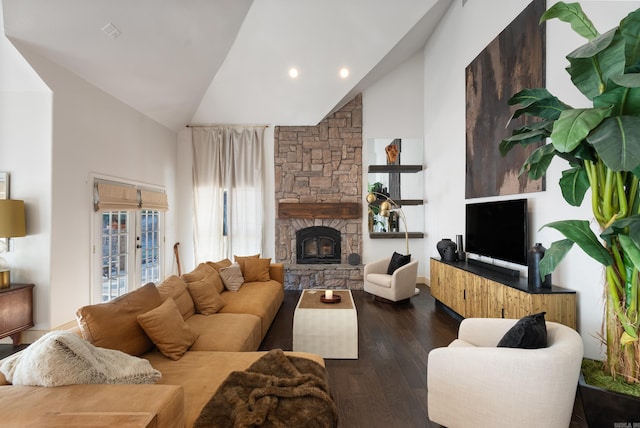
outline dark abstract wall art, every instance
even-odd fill
[[[467,199],[473,198],[534,192],[545,190],[544,178],[534,181],[528,179],[525,174],[519,175],[520,168],[529,155],[538,145],[512,150],[505,159],[499,154],[498,146],[501,140],[511,134],[511,129],[521,126],[526,119],[521,118],[506,127],[514,108],[508,105],[508,99],[523,88],[545,87],[545,24],[539,25],[539,19],[546,9],[546,0],[533,0],[531,4],[500,33],[466,68],[466,188],[465,195]]]

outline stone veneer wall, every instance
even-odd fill
[[[275,155],[275,196],[276,208],[280,202],[292,203],[338,203],[345,202],[362,203],[362,96],[358,95],[338,111],[326,118],[316,126],[277,126],[274,131]],[[361,254],[362,242],[362,219],[314,218],[313,212],[303,218],[280,218],[277,214],[276,225],[276,261],[285,263],[285,289],[321,288],[336,288],[363,289],[362,265],[353,265],[346,263],[350,254]],[[341,231],[341,264],[296,264],[295,237],[296,230],[310,226],[323,226],[332,227]]]

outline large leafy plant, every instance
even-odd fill
[[[510,99],[510,104],[519,106],[511,119],[526,115],[540,119],[514,130],[511,136],[500,142],[500,151],[504,157],[514,146],[538,143],[549,137],[551,142],[534,150],[521,168],[532,180],[542,177],[555,157],[568,161],[569,168],[563,172],[559,184],[564,198],[572,207],[581,205],[589,188],[591,206],[597,227],[586,220],[564,220],[544,225],[557,230],[566,238],[552,243],[541,262],[540,271],[542,276],[551,273],[575,244],[605,267],[605,340],[607,348],[605,368],[613,377],[620,376],[629,383],[639,383],[640,351],[639,339],[640,311],[639,275],[640,263],[640,202],[639,187],[640,165],[640,9],[631,13],[620,22],[619,26],[604,33],[599,32],[577,3],[558,2],[549,8],[541,18],[541,22],[555,18],[570,24],[572,29],[588,41],[566,56],[570,65],[566,68],[574,85],[593,105],[587,108],[574,108],[561,101],[544,88],[521,90]]]

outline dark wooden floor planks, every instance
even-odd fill
[[[440,428],[440,426],[429,421],[426,404],[426,366],[428,352],[434,348],[448,345],[456,336],[459,322],[441,309],[437,308],[427,286],[419,285],[422,292],[408,303],[394,304],[379,302],[363,291],[352,291],[358,314],[359,342],[359,358],[355,360],[325,359],[333,396],[339,411],[339,428],[395,428]],[[293,313],[299,297],[300,291],[286,291],[284,303],[261,346],[263,350],[277,348],[292,350],[292,335]],[[580,401],[576,399],[576,406],[570,428],[587,428]]]

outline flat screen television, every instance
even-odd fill
[[[471,253],[521,265],[527,265],[527,254],[529,246],[528,240],[527,199],[511,200],[466,204],[465,251]]]

